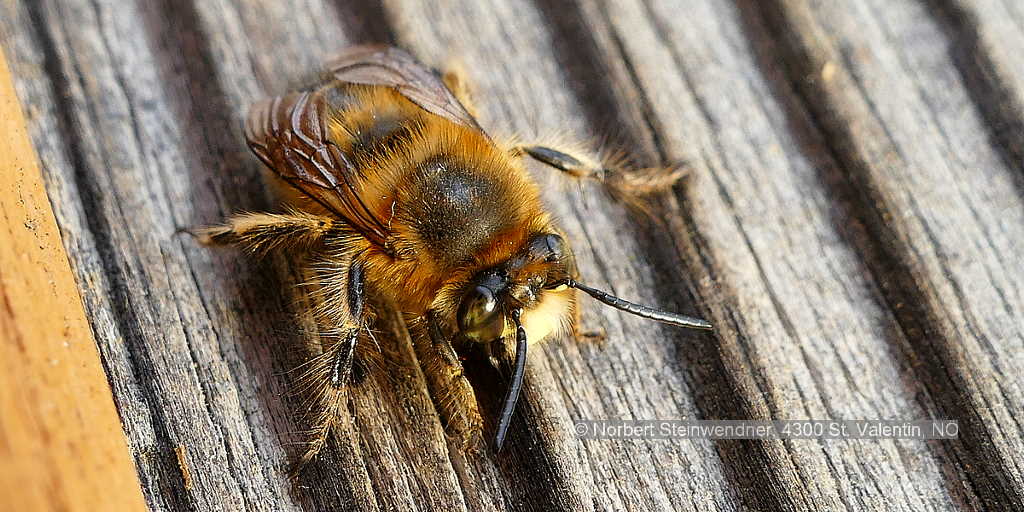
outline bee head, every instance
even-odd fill
[[[504,263],[478,272],[465,287],[456,315],[459,330],[467,339],[479,343],[500,342],[504,339],[514,337],[516,344],[514,369],[496,432],[495,447],[498,452],[502,447],[523,380],[528,342],[527,330],[548,334],[552,320],[567,315],[570,306],[572,289],[579,290],[607,305],[638,316],[683,327],[710,330],[712,326],[705,321],[633,303],[577,282],[573,255],[562,237],[552,233],[541,233],[531,237],[522,249]],[[530,321],[546,324],[538,329]]]
[[[544,233],[531,237],[523,249],[503,264],[480,271],[468,284],[460,302],[456,317],[459,329],[470,341],[488,343],[513,332],[515,325],[512,316],[513,311],[528,311],[539,306],[545,293],[552,290],[561,291],[565,289],[564,280],[571,278],[575,270],[572,254],[562,237],[556,234]]]

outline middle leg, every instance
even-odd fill
[[[323,257],[312,266],[316,286],[313,298],[313,313],[319,332],[320,352],[304,364],[298,378],[296,391],[304,398],[306,415],[310,428],[305,450],[293,469],[293,478],[324,449],[331,433],[337,426],[353,376],[357,345],[362,332],[367,329],[368,313],[365,303],[364,264],[359,255],[338,253]]]

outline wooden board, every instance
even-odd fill
[[[347,2],[46,0],[0,6],[0,29],[61,231],[105,364],[147,501],[155,510],[393,510],[594,510],[823,509],[840,510],[1004,509],[1024,507],[1024,333],[1024,267],[1018,262],[1024,233],[1021,102],[1024,73],[1010,48],[1024,48],[1024,11],[1011,2],[954,0],[834,2],[692,0],[448,2]],[[644,165],[686,160],[692,171],[686,185],[653,201],[654,221],[630,212],[593,187],[564,186],[536,168],[589,280],[627,297],[706,317],[719,328],[712,336],[652,324],[586,303],[584,320],[609,334],[604,348],[558,338],[531,354],[521,413],[503,457],[465,453],[447,443],[404,335],[391,335],[395,368],[368,380],[351,398],[345,432],[299,488],[290,488],[283,474],[300,438],[287,374],[302,338],[297,267],[281,257],[255,263],[236,253],[199,248],[177,229],[217,221],[232,211],[273,209],[275,203],[242,141],[240,124],[250,103],[303,82],[334,50],[359,42],[397,42],[431,64],[459,61],[473,83],[484,127],[530,135],[561,131],[583,137],[609,135]],[[590,418],[923,419],[958,418],[963,433],[958,441],[581,441],[572,433],[573,420]],[[190,467],[191,488],[185,488],[178,456]]]
[[[0,56],[0,147],[0,369],[0,493],[3,509],[29,511],[57,510],[68,511],[144,511],[143,498],[110,391],[43,184],[40,171],[5,59]]]

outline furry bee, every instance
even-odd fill
[[[278,249],[294,254],[306,253],[316,288],[315,310],[322,348],[306,365],[302,379],[309,383],[312,433],[298,466],[303,466],[320,452],[336,422],[369,319],[368,295],[387,298],[401,313],[413,338],[415,354],[424,371],[434,401],[450,435],[466,443],[479,437],[483,424],[473,388],[464,375],[460,354],[480,346],[498,370],[495,353],[508,354],[515,345],[510,382],[494,436],[495,451],[502,447],[522,384],[528,345],[569,328],[577,334],[574,310],[577,290],[617,309],[651,319],[688,328],[712,329],[708,322],[635,304],[580,283],[571,247],[541,202],[538,187],[524,166],[524,156],[578,178],[598,178],[621,191],[640,193],[669,186],[682,175],[679,169],[655,169],[637,174],[621,173],[589,155],[544,144],[503,143],[490,137],[476,121],[464,82],[457,73],[437,74],[400,49],[381,46],[352,47],[330,62],[322,80],[315,87],[262,101],[251,109],[244,132],[251,150],[293,193],[293,207],[281,213],[242,213],[198,232],[201,241],[210,245],[233,244],[259,254]]]

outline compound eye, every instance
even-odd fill
[[[496,296],[491,289],[483,286],[477,286],[464,296],[457,312],[457,319],[461,332],[473,341],[480,342],[490,342],[502,336],[505,325],[505,320]]]

